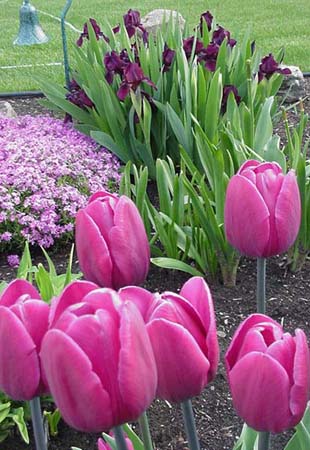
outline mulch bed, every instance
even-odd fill
[[[256,309],[255,289],[256,289],[255,261],[242,259],[238,273],[236,288],[227,288],[216,281],[208,280],[213,296],[215,306],[219,339],[222,355],[220,366],[215,380],[205,390],[201,396],[193,401],[196,418],[196,422],[202,450],[231,450],[243,424],[234,412],[223,366],[223,357],[233,333],[240,322]],[[267,265],[267,314],[284,325],[285,330],[291,332],[298,327],[304,329],[308,336],[310,335],[310,261],[308,260],[300,273],[292,274],[287,270],[284,258],[270,258]],[[183,427],[180,407],[156,399],[149,411],[151,431],[155,446],[159,450],[184,450],[188,448]],[[98,435],[81,434],[71,429],[61,422],[58,436],[50,439],[49,450],[69,450],[73,445],[84,450],[97,450],[96,442]],[[152,267],[144,287],[152,291],[179,290],[188,277],[185,273]],[[15,100],[11,102],[15,110],[20,114],[41,114],[45,112],[44,108],[38,106],[37,99]],[[1,444],[1,450],[35,450],[33,439],[31,445],[27,446],[16,433]],[[272,436],[271,450],[282,450],[292,432]],[[8,267],[4,256],[0,256],[0,280],[10,280],[14,278],[14,270]],[[65,271],[68,252],[52,255],[53,260],[60,273]],[[305,102],[305,110],[310,112],[310,99]],[[290,114],[291,123],[297,121],[293,110]],[[42,257],[36,257],[34,263],[42,262]],[[310,94],[310,80],[307,78],[307,89]],[[284,139],[283,131],[280,126],[280,135]],[[310,134],[309,128],[307,132],[308,138]]]

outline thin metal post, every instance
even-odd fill
[[[65,25],[65,18],[71,5],[73,0],[67,0],[66,4],[61,14],[61,27],[62,39],[63,49],[64,65],[65,75],[66,85],[67,89],[69,89],[70,83],[70,74],[69,63],[68,54],[67,43]]]

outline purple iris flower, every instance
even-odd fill
[[[186,39],[183,39],[183,48],[187,58],[191,58],[190,57],[192,53],[195,40],[195,37],[193,36],[190,37]],[[195,55],[199,54],[202,50],[203,48],[203,44],[201,40],[197,39],[196,42],[195,51]]]
[[[210,31],[212,27],[213,17],[213,15],[209,12],[211,11],[207,11],[202,14],[201,13],[200,20],[200,31],[202,35],[203,27],[203,22],[205,21],[207,25],[208,31]]]
[[[109,84],[112,84],[113,80],[115,74],[120,74],[118,75],[122,76],[125,68],[129,61],[128,55],[126,50],[122,50],[122,51],[119,55],[116,51],[107,52],[104,58],[104,62],[106,70],[106,76],[105,74],[106,79]]]
[[[219,27],[213,32],[212,38],[212,42],[213,42],[220,46],[226,37],[229,46],[232,47],[236,45],[236,40],[230,38],[230,32],[222,27],[221,26],[217,26]]]
[[[221,108],[223,113],[226,111],[228,98],[229,95],[231,91],[232,92],[235,98],[237,104],[239,105],[241,101],[241,97],[239,95],[237,87],[233,85],[225,85],[223,89],[223,94]]]
[[[275,73],[279,73],[284,75],[288,75],[291,74],[291,70],[287,68],[281,69],[278,62],[276,62],[272,54],[271,53],[267,56],[263,57],[259,66],[258,79],[259,83],[264,78],[270,79],[269,78]]]
[[[219,46],[218,45],[214,43],[210,43],[207,47],[202,49],[198,56],[198,62],[204,62],[205,64],[206,69],[210,71],[210,72],[214,72],[216,68],[217,57],[218,55],[219,50]]]
[[[107,43],[109,43],[109,39],[108,37],[104,35],[95,19],[91,18],[90,17],[89,21],[92,26],[96,36],[96,39],[99,40],[101,36]],[[89,39],[88,27],[88,23],[86,22],[83,27],[83,31],[80,36],[76,43],[78,47],[81,47],[84,39]]]
[[[94,103],[89,98],[84,90],[80,86],[75,79],[72,79],[69,86],[69,91],[66,95],[67,100],[79,107],[83,109],[86,109],[86,107],[90,108],[94,108]]]
[[[138,28],[142,33],[142,37],[145,44],[146,43],[148,38],[148,33],[145,29],[141,23],[141,20],[139,11],[135,10],[129,9],[127,13],[123,16],[125,27],[127,31],[129,38],[131,38],[135,33]]]
[[[175,57],[175,51],[171,49],[165,43],[164,50],[162,55],[163,63],[163,72],[166,72],[170,70],[172,64]]]
[[[123,101],[129,93],[131,89],[135,91],[142,82],[146,82],[150,86],[156,89],[155,85],[149,78],[145,76],[139,64],[135,63],[128,63],[124,70],[123,80],[117,93],[118,98]]]

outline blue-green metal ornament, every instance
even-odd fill
[[[63,46],[64,64],[66,86],[69,91],[70,83],[70,72],[68,55],[67,42],[66,35],[65,22],[65,18],[72,3],[72,0],[67,0],[64,9],[62,10],[61,17],[61,24],[62,42]]]
[[[23,3],[20,9],[20,19],[19,32],[17,37],[14,42],[14,45],[27,45],[42,44],[48,42],[49,40],[48,36],[44,32],[40,26],[38,16],[35,7],[30,4],[28,0],[23,0]]]

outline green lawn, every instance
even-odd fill
[[[96,18],[99,23],[103,18],[107,17],[111,24],[116,24],[124,13],[130,8],[139,9],[142,15],[155,8],[178,9],[183,16],[188,19],[191,28],[198,22],[200,13],[208,9],[215,15],[219,23],[229,29],[234,37],[242,36],[247,29],[249,29],[258,46],[262,48],[265,54],[278,51],[280,47],[284,46],[286,50],[285,63],[299,65],[303,71],[310,71],[310,49],[309,40],[310,0],[262,0],[258,3],[247,0],[164,0],[142,0],[130,2],[122,0],[115,2],[108,0],[74,0],[66,19],[79,30],[87,18],[92,17]],[[0,0],[0,27],[1,31],[0,50],[0,92],[16,91],[38,89],[38,85],[33,78],[33,74],[48,76],[63,83],[63,68],[60,66],[12,68],[3,68],[3,66],[37,65],[62,61],[62,53],[60,29],[60,24],[54,19],[46,15],[40,14],[40,22],[44,30],[51,38],[49,44],[27,47],[15,47],[12,43],[18,31],[19,17],[19,8],[22,2],[18,0]],[[40,10],[58,17],[66,0],[32,0],[35,7]],[[68,28],[68,38],[71,44],[77,39],[79,34]]]

